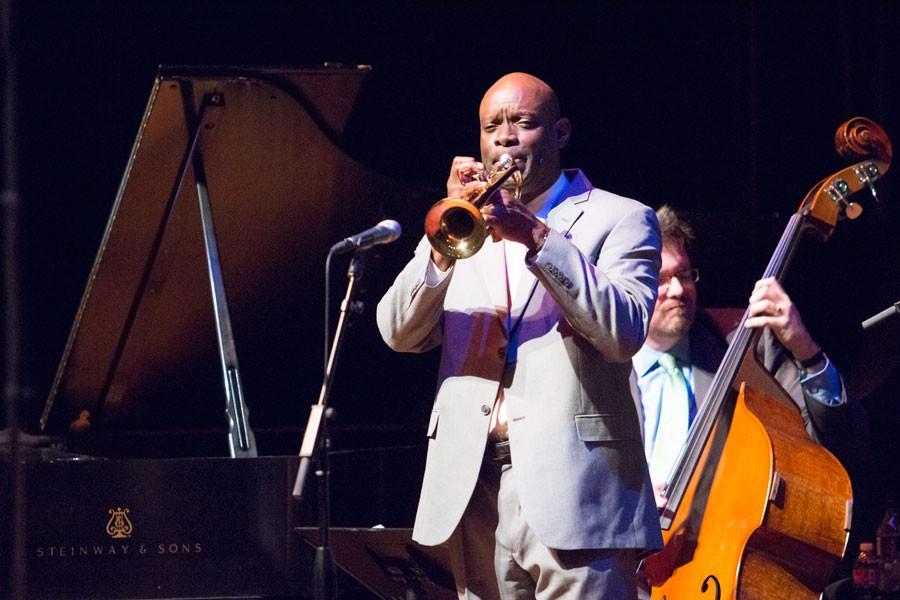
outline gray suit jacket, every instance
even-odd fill
[[[449,275],[435,288],[424,283],[431,248],[425,239],[378,305],[377,321],[384,340],[396,351],[420,352],[443,345],[435,402],[428,429],[429,449],[414,533],[415,540],[427,545],[441,544],[451,536],[468,504],[478,477],[487,440],[491,408],[502,385],[509,419],[509,435],[518,494],[525,519],[545,545],[558,549],[613,548],[657,548],[661,543],[657,514],[642,449],[640,428],[629,388],[630,358],[643,342],[656,296],[660,243],[658,225],[651,209],[634,201],[593,188],[580,172],[566,172],[571,181],[566,198],[547,215],[551,231],[540,254],[525,273],[508,306],[503,271],[502,245],[489,242],[475,257],[457,262]]]

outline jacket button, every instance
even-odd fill
[[[486,416],[490,414],[491,412],[491,406],[490,408],[487,404],[481,406],[481,410],[482,414]]]
[[[497,349],[497,356],[501,358],[505,358],[507,352],[507,348],[506,346],[502,346]]]

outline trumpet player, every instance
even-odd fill
[[[662,545],[657,513],[642,446],[640,427],[629,387],[630,358],[643,344],[656,297],[661,241],[654,211],[635,201],[593,187],[581,170],[561,170],[560,153],[570,138],[571,122],[561,116],[556,94],[544,81],[523,72],[502,76],[486,91],[479,108],[481,157],[454,157],[447,182],[447,197],[473,199],[506,153],[522,176],[517,195],[512,177],[480,210],[491,237],[471,258],[452,259],[424,238],[377,308],[377,322],[385,342],[397,352],[421,352],[440,345],[442,349],[436,396],[428,428],[428,455],[413,538],[424,545],[447,544],[459,598],[503,599],[546,598],[634,598],[636,554]]]

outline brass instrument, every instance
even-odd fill
[[[476,253],[481,248],[488,233],[484,218],[480,210],[497,192],[511,175],[515,177],[515,195],[519,199],[521,191],[521,173],[509,154],[503,154],[494,170],[489,173],[483,187],[477,188],[462,198],[445,198],[432,205],[425,218],[425,233],[435,251],[444,256],[454,259],[468,258]]]

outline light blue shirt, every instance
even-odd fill
[[[659,430],[660,418],[663,398],[668,378],[666,371],[659,366],[658,360],[662,352],[645,345],[632,358],[633,367],[637,375],[637,382],[644,418],[642,425],[645,455],[649,463],[658,436],[667,434]],[[677,364],[681,369],[687,383],[690,402],[689,423],[693,422],[696,412],[697,403],[694,394],[693,370],[690,359],[688,338],[686,337],[667,352],[676,358]]]
[[[816,372],[809,372],[801,368],[801,376],[800,381],[802,390],[805,397],[831,407],[840,406],[846,402],[842,395],[842,386],[839,371],[825,355],[826,362],[822,369]]]

